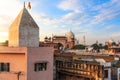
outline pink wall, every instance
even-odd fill
[[[6,63],[10,63],[10,72],[1,72],[0,75],[0,80],[17,80],[17,74],[14,74],[20,71],[24,74],[20,76],[20,80],[25,80],[26,73],[26,69],[25,65],[26,67],[25,54],[21,53],[23,54],[19,53],[21,54],[15,54],[3,53],[5,54],[0,53],[0,62]]]
[[[28,52],[27,56],[28,54],[27,58],[28,64],[27,65],[28,71],[27,72],[28,76],[27,80],[53,80],[53,48],[47,47],[40,47],[38,48],[28,48]],[[46,71],[42,71],[36,72],[34,70],[34,63],[36,62],[40,62],[41,61],[47,61],[48,62],[47,69]]]
[[[0,72],[0,80],[17,80],[17,74],[14,73],[21,71],[22,71],[23,75],[21,75],[19,80],[53,80],[53,48],[49,47],[35,47],[37,48],[33,47],[29,48],[25,47],[0,47],[0,62],[10,63],[10,72]],[[35,62],[39,62],[40,61],[46,61],[48,62],[47,69],[46,71],[42,71],[36,72],[34,70],[34,64]]]

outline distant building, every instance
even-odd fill
[[[57,72],[56,76],[57,74],[57,80],[64,80],[62,79],[67,80],[72,80],[70,79],[75,80],[104,80],[103,78],[104,74],[103,76],[104,69],[103,66],[98,63],[99,62],[91,61],[85,61],[81,60],[77,61],[73,61],[63,60],[65,61],[61,60],[56,60],[56,64],[57,68],[56,71],[57,69],[56,73]],[[107,80],[109,80],[108,78]]]
[[[106,43],[105,41],[105,45],[109,47],[108,48],[112,47],[114,44],[115,43],[113,39],[109,39]]]
[[[56,79],[59,80],[64,80],[62,79],[67,80],[119,80],[120,73],[119,69],[120,71],[120,64],[119,66],[120,62],[119,57],[116,57],[112,55],[95,54],[76,54],[75,52],[73,53],[69,52],[65,53],[60,53],[56,52],[54,56],[55,56],[56,72]]]
[[[71,31],[69,32],[64,36],[57,36],[55,35],[51,37],[47,37],[47,35],[44,39],[44,42],[39,45],[41,46],[53,46],[55,48],[65,48],[70,49],[74,46],[76,41],[75,38],[74,33]]]
[[[115,43],[113,39],[108,40],[110,41],[105,42],[105,44],[108,48],[109,49],[105,50],[105,53],[108,54],[115,55],[119,55],[120,57],[120,46],[118,41],[118,44],[116,44],[116,41]]]
[[[115,55],[119,55],[120,57],[120,46],[113,46],[108,49],[108,54]]]
[[[0,46],[0,80],[53,80],[53,48],[51,47],[39,47],[39,28],[38,26],[31,16],[25,6],[24,7],[19,14],[15,20],[12,24],[9,29],[9,45],[7,46]]]

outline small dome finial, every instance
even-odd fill
[[[25,7],[25,0],[24,2],[24,9]]]

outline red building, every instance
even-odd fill
[[[40,46],[53,46],[55,48],[61,48],[59,49],[64,48],[71,49],[75,44],[75,37],[73,32],[72,31],[68,32],[65,36],[56,36],[56,35],[52,37],[47,37],[47,35],[44,39],[44,42],[41,42]]]

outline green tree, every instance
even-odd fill
[[[99,45],[99,49],[103,49],[103,44],[101,43],[99,43],[98,47]]]
[[[115,42],[113,42],[112,45],[115,46],[120,46]]]
[[[108,46],[106,44],[105,46],[104,44],[103,49],[108,50]]]
[[[99,45],[95,43],[93,44],[92,45],[93,49],[97,50],[100,49]]]
[[[81,44],[77,44],[79,45],[75,45],[72,49],[85,49],[85,46]]]

